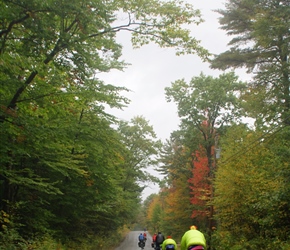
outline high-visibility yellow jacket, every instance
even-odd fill
[[[164,240],[164,242],[162,244],[162,250],[166,250],[166,246],[170,244],[173,244],[175,248],[173,249],[177,250],[177,245],[175,241],[172,239],[171,238]]]
[[[181,246],[180,244],[181,250],[187,250],[188,248],[189,247],[195,245],[200,245],[206,248],[206,241],[204,235],[200,231],[195,229],[191,229],[186,232],[185,233],[182,238],[181,241]]]

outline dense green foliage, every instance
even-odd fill
[[[81,246],[85,242],[91,242],[99,249],[108,247],[102,239],[105,234],[116,234],[123,225],[134,223],[141,201],[141,193],[147,181],[157,181],[145,171],[146,167],[155,164],[154,159],[160,145],[152,128],[143,117],[136,117],[130,122],[119,123],[116,118],[107,113],[106,108],[123,108],[130,102],[120,94],[127,88],[118,87],[102,82],[96,75],[101,72],[108,72],[112,69],[122,69],[127,65],[119,59],[121,55],[121,47],[116,41],[116,33],[122,31],[132,32],[132,45],[137,48],[152,41],[162,47],[175,47],[177,54],[196,53],[205,58],[208,54],[190,34],[189,30],[182,28],[183,24],[197,24],[201,21],[199,12],[190,5],[177,1],[116,1],[88,0],[56,1],[29,0],[13,1],[3,0],[0,4],[0,112],[1,139],[0,152],[0,202],[0,248],[23,249],[29,246],[35,248],[34,239],[51,242],[58,240],[63,243],[69,243],[72,248],[76,242]]]

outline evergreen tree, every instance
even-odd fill
[[[263,98],[253,104],[253,106],[258,105],[259,112],[255,117],[259,125],[266,123],[274,123],[279,120],[288,125],[290,124],[289,113],[290,106],[289,53],[290,55],[289,46],[290,32],[289,30],[290,10],[288,1],[268,0],[263,1],[257,0],[228,0],[224,10],[217,10],[221,15],[220,21],[221,27],[229,35],[233,37],[229,43],[230,49],[227,51],[216,56],[212,63],[212,68],[226,69],[231,68],[246,67],[254,76],[249,92],[256,97],[258,92],[263,92]],[[258,110],[253,108],[248,111],[250,115],[253,110]]]

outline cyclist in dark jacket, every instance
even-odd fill
[[[163,242],[165,239],[164,235],[160,232],[159,231],[156,237],[156,250],[160,250]]]

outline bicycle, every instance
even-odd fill
[[[162,245],[158,245],[156,243],[154,249],[157,250],[161,250],[162,249]]]
[[[144,249],[145,245],[145,241],[140,241],[138,244],[138,246],[142,249]]]

